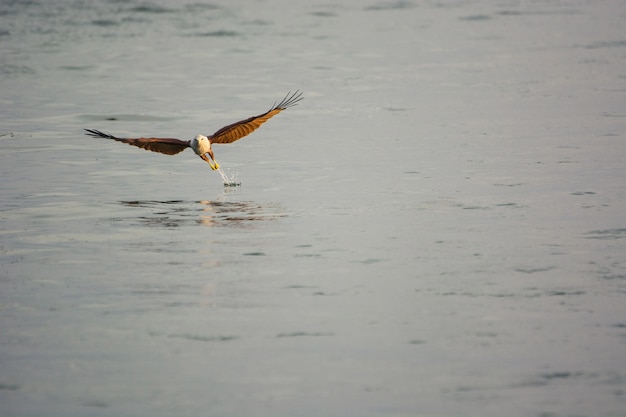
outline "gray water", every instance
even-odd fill
[[[5,416],[626,416],[626,4],[622,1],[308,1],[141,1],[0,1],[0,413]],[[242,185],[224,188],[220,175],[190,151],[173,156],[151,153],[112,141],[84,136],[83,128],[99,129],[120,136],[161,136],[188,139],[262,112],[297,88],[306,98],[237,143],[213,147],[221,167]]]

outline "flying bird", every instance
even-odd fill
[[[193,139],[187,141],[174,138],[141,137],[137,138],[121,138],[93,129],[85,129],[87,135],[98,138],[105,138],[129,144],[143,149],[168,155],[174,155],[183,151],[187,148],[191,148],[196,154],[210,165],[213,170],[219,169],[219,165],[216,160],[211,145],[215,144],[226,144],[234,142],[250,134],[268,120],[282,111],[297,104],[303,99],[301,91],[297,90],[293,93],[288,93],[277,105],[276,103],[265,113],[245,119],[223,127],[210,136],[198,135]]]

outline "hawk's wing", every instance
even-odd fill
[[[294,94],[288,93],[280,103],[273,105],[271,109],[263,114],[245,119],[229,125],[222,128],[209,137],[211,144],[216,143],[220,144],[231,143],[246,136],[251,133],[272,117],[289,107],[296,105],[302,98],[302,92],[296,90]]]
[[[129,144],[143,149],[168,155],[174,155],[181,152],[190,146],[190,141],[185,141],[173,138],[120,138],[97,130],[85,129],[88,132],[87,135],[98,138],[98,137],[111,139]]]

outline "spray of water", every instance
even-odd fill
[[[220,167],[217,171],[218,171],[222,178],[225,187],[235,187],[241,185],[241,183],[237,180],[236,175],[234,175],[230,178],[228,177]]]

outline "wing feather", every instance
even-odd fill
[[[290,92],[277,104],[275,104],[265,113],[242,120],[224,127],[215,132],[212,136],[209,137],[211,143],[225,144],[234,142],[250,134],[268,120],[282,111],[297,104],[302,98],[302,92],[297,90],[293,94]]]
[[[185,141],[173,138],[122,138],[113,136],[94,129],[85,129],[87,135],[98,138],[104,138],[111,139],[154,152],[156,152],[168,155],[174,155],[183,151],[190,146],[190,141]]]

